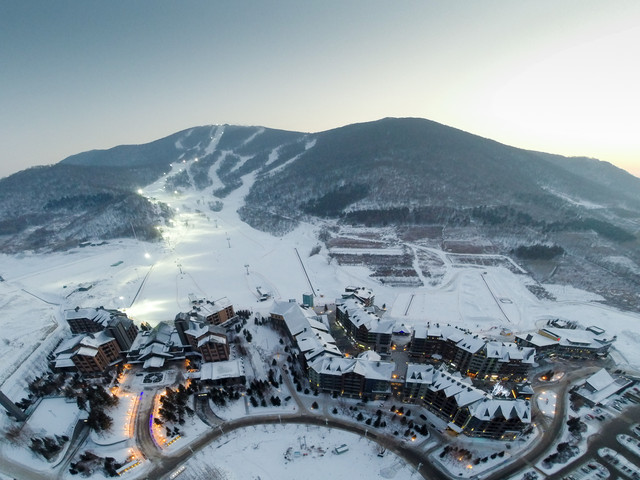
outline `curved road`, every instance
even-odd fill
[[[226,433],[234,430],[257,425],[270,424],[307,424],[343,430],[355,433],[377,442],[384,442],[386,447],[415,468],[420,465],[419,473],[427,480],[450,480],[447,476],[425,464],[422,453],[404,442],[388,435],[383,435],[357,424],[353,424],[338,419],[326,418],[310,414],[291,414],[289,415],[264,415],[241,418],[226,422],[192,443],[188,448],[172,456],[165,456],[155,462],[155,467],[147,474],[147,478],[154,479],[161,478],[173,471],[182,463],[195,453],[199,451]]]
[[[342,419],[309,413],[291,385],[288,385],[299,408],[298,413],[277,415],[273,414],[244,417],[228,421],[212,426],[212,430],[186,447],[172,455],[163,455],[154,442],[149,431],[149,417],[153,403],[153,395],[150,391],[140,408],[137,423],[136,436],[139,446],[145,457],[153,462],[154,466],[147,474],[146,478],[157,479],[169,474],[192,455],[227,433],[234,430],[262,424],[308,424],[343,430],[360,435],[379,443],[383,443],[387,448],[411,465],[423,478],[431,480],[450,480],[450,477],[433,466],[429,461],[427,453],[401,439],[377,432],[374,428]],[[538,413],[539,422],[544,424],[543,434],[532,449],[512,463],[487,475],[486,480],[500,480],[509,477],[541,460],[562,429],[567,407],[566,397],[571,383],[600,369],[596,366],[589,366],[567,373],[564,378],[548,388],[555,390],[558,396],[557,410],[554,418],[550,421]],[[534,399],[533,411],[537,410]],[[290,380],[285,373],[285,379]]]

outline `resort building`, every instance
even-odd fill
[[[582,359],[593,359],[606,357],[617,336],[608,335],[603,329],[593,326],[585,329],[577,328],[561,328],[548,326],[535,333],[527,333],[516,335],[516,343],[522,346],[536,348],[539,358],[556,356],[565,358]]]
[[[175,328],[166,322],[161,322],[151,330],[140,332],[127,354],[127,362],[134,364],[142,364],[144,369],[159,368],[163,368],[166,362],[185,359],[184,350],[182,344]]]
[[[189,294],[189,299],[193,309],[188,313],[197,320],[212,325],[222,325],[236,318],[233,306],[228,298],[224,297],[215,301],[211,301],[197,297],[193,294]]]
[[[360,348],[367,349],[371,349],[377,352],[385,355],[390,353],[392,337],[395,321],[382,319],[373,312],[373,308],[368,306],[357,298],[351,297],[346,299],[336,300],[336,319],[352,339]]]
[[[225,361],[229,359],[230,351],[227,336],[224,329],[218,326],[201,323],[192,321],[189,329],[184,332],[186,338],[191,351],[199,354],[203,362],[212,362]]]
[[[449,373],[444,366],[438,367],[422,364],[409,364],[405,381],[404,395],[406,400],[420,403],[433,413],[447,422],[447,427],[454,432],[476,437],[512,440],[522,433],[531,423],[531,405],[529,400],[508,396],[494,396],[473,386],[470,378],[466,378],[457,373]]]
[[[117,310],[105,309],[103,307],[93,308],[83,308],[77,307],[65,311],[65,319],[74,335],[79,334],[96,333],[105,330],[110,336],[116,340],[121,350],[125,351],[129,350],[138,333],[138,329],[132,320],[128,318],[126,314]]]
[[[412,357],[446,362],[463,374],[473,378],[492,380],[506,380],[523,381],[527,379],[530,369],[535,363],[535,349],[531,347],[525,347],[512,342],[489,341],[452,325],[429,324],[415,327],[412,336],[410,351]]]
[[[633,384],[633,381],[621,375],[612,375],[603,368],[591,376],[580,386],[574,390],[577,395],[582,398],[591,406],[603,403],[612,396],[620,392]]]
[[[294,301],[285,302],[281,301],[275,301],[269,318],[273,326],[279,330],[291,341],[293,348],[291,353],[300,363],[304,369],[317,358],[325,356],[341,357],[342,355],[329,331],[328,326],[322,321],[322,317],[317,315],[311,310],[302,308]]]
[[[55,359],[52,366],[54,370],[78,371],[83,374],[99,374],[121,361],[121,350],[116,340],[108,335],[104,332],[100,332],[83,336],[79,335],[61,343],[54,353]]]
[[[377,353],[370,351],[361,353],[358,357],[347,358],[327,356],[316,359],[309,367],[308,373],[311,386],[319,391],[337,394],[354,398],[361,398],[366,397],[370,400],[387,398],[391,393],[391,384],[392,374],[395,368],[395,363],[383,361]]]

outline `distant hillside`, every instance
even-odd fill
[[[138,189],[154,182],[168,173],[172,163],[198,158],[198,162],[191,162],[190,171],[165,179],[166,188],[175,189],[195,188],[200,190],[211,187],[218,182],[211,199],[222,198],[242,184],[241,175],[257,170],[266,172],[278,166],[305,149],[304,134],[254,127],[207,126],[192,128],[144,145],[125,145],[106,150],[95,150],[71,156],[52,166],[31,168],[0,180],[0,251],[7,253],[24,250],[65,249],[86,241],[99,241],[112,238],[137,236],[140,240],[154,240],[159,238],[158,227],[174,214],[166,205],[154,204],[138,194]]]
[[[506,222],[520,221],[538,227],[583,219],[587,216],[637,232],[640,207],[640,179],[607,164],[589,159],[571,159],[514,148],[427,120],[417,119],[385,119],[380,121],[353,125],[317,134],[315,146],[302,154],[299,159],[277,175],[261,175],[253,186],[242,211],[245,219],[257,227],[269,230],[272,217],[289,217],[306,215],[338,218],[362,223],[377,224],[441,222],[448,219],[456,224],[477,221],[494,221],[503,216]]]
[[[294,228],[300,220],[315,222],[318,218],[347,225],[392,226],[399,228],[428,225],[444,228],[472,228],[498,249],[506,250],[521,243],[558,243],[567,254],[599,263],[603,253],[591,254],[586,245],[604,245],[608,259],[623,255],[640,265],[637,251],[640,222],[640,180],[605,162],[522,150],[423,119],[388,119],[351,125],[315,134],[230,125],[194,127],[144,145],[128,145],[76,154],[53,166],[33,168],[0,180],[0,249],[5,252],[67,248],[85,242],[138,234],[139,239],[154,240],[159,226],[173,213],[167,206],[152,203],[136,193],[139,188],[164,177],[165,189],[201,191],[211,210],[223,208],[225,197],[249,179],[251,187],[240,212],[242,219],[256,228],[280,235]],[[175,162],[183,162],[186,168],[168,173]],[[623,267],[614,262],[616,271]],[[597,242],[588,239],[595,234]]]

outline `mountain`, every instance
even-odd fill
[[[278,176],[264,175],[259,177],[247,198],[247,206],[243,212],[247,220],[262,228],[269,228],[267,222],[260,222],[267,214],[291,217],[293,213],[345,218],[376,223],[376,217],[388,223],[398,223],[398,209],[409,208],[427,215],[436,215],[439,221],[477,207],[499,212],[507,208],[532,217],[534,222],[575,219],[587,213],[579,205],[586,203],[595,207],[587,214],[606,221],[616,209],[615,222],[637,230],[637,223],[625,221],[640,211],[640,179],[603,162],[584,159],[571,159],[514,148],[427,120],[417,119],[386,119],[375,122],[352,125],[318,134],[314,138],[316,144]],[[394,212],[387,219],[384,211]],[[589,172],[579,166],[589,165]]]
[[[536,273],[537,260],[553,259],[553,269],[540,268],[538,278],[566,282],[579,275],[592,282],[585,286],[602,293],[607,289],[623,292],[625,306],[638,301],[630,292],[637,291],[640,260],[637,235],[640,228],[640,180],[608,163],[589,158],[572,158],[515,148],[421,118],[388,118],[312,134],[257,127],[222,125],[191,128],[144,145],[127,145],[76,154],[53,166],[33,168],[0,180],[0,251],[66,249],[82,242],[129,236],[151,241],[159,237],[158,228],[172,216],[172,208],[137,194],[138,188],[160,180],[167,190],[201,190],[210,210],[224,208],[225,197],[248,181],[250,189],[239,212],[243,220],[254,227],[278,235],[291,231],[301,221],[323,224],[322,238],[328,244],[341,226],[391,227],[400,241],[411,240],[437,246],[452,253],[474,251],[520,255],[520,260]],[[416,233],[422,227],[430,227],[431,237]],[[171,170],[174,163],[181,162],[185,167]]]

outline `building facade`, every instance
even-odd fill
[[[510,342],[489,341],[457,327],[448,325],[444,326],[428,324],[414,328],[409,354],[414,358],[419,359],[445,361],[464,375],[474,378],[490,380],[504,380],[525,381],[535,363],[535,349]]]
[[[236,318],[233,306],[229,300],[225,297],[215,301],[200,299],[191,294],[189,296],[192,307],[190,314],[197,320],[212,325],[222,325]]]
[[[371,349],[378,353],[385,355],[390,354],[393,330],[396,321],[382,319],[361,301],[354,297],[345,299],[336,300],[336,319],[347,333],[360,348],[367,349]]]
[[[392,375],[395,368],[395,363],[383,361],[375,352],[364,352],[360,356],[348,358],[342,357],[322,357],[310,364],[308,373],[311,386],[319,391],[336,394],[353,398],[361,398],[366,397],[370,400],[385,399],[390,396]]]
[[[52,367],[58,370],[76,370],[83,374],[99,374],[105,372],[112,366],[121,361],[121,350],[116,340],[103,332],[98,333],[81,336],[77,336],[64,342],[59,346],[54,354],[55,360]]]
[[[223,328],[212,325],[207,325],[195,322],[192,322],[189,329],[184,332],[192,351],[200,355],[203,362],[214,362],[225,361],[229,359],[230,351],[227,336]]]
[[[513,440],[531,425],[531,405],[529,400],[517,396],[503,397],[496,397],[473,386],[470,379],[462,377],[459,373],[451,374],[443,367],[438,368],[432,365],[418,364],[409,364],[405,381],[404,395],[406,400],[419,403],[446,422],[449,429],[457,433],[462,433],[469,436],[494,439]]]

